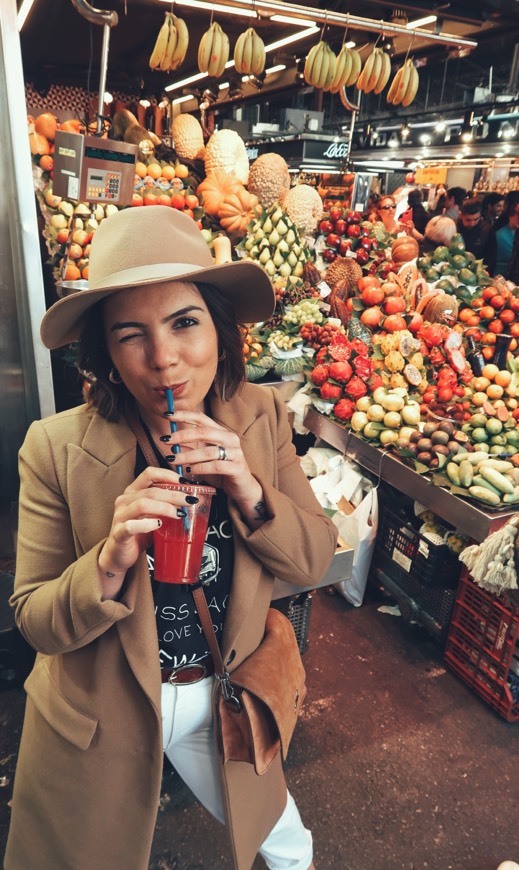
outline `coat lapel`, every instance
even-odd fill
[[[108,423],[95,413],[81,445],[69,445],[68,482],[70,508],[79,552],[87,552],[109,534],[115,500],[134,479],[136,452],[135,438],[124,421],[119,423]],[[160,706],[160,682],[158,664],[159,658],[152,593],[146,558],[144,553],[128,576],[124,601],[133,612],[116,624],[126,657],[135,676],[156,708]]]

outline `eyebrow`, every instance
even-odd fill
[[[165,324],[178,317],[194,311],[203,311],[202,307],[191,305],[180,309],[172,313],[163,319],[161,322]],[[146,324],[138,321],[121,321],[113,324],[110,328],[110,332],[121,330],[127,328],[145,328]]]

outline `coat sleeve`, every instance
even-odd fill
[[[17,625],[29,644],[40,653],[53,654],[69,651],[88,644],[119,619],[128,615],[132,610],[121,601],[102,600],[97,568],[98,554],[103,545],[104,539],[88,552],[78,555],[71,524],[69,507],[59,480],[54,452],[44,427],[39,421],[31,425],[19,454],[20,488],[17,561],[14,591],[11,599]]]
[[[271,414],[272,448],[276,450],[278,484],[256,475],[263,489],[264,501],[270,518],[259,528],[252,532],[244,522],[235,517],[235,530],[258,560],[276,577],[282,580],[311,588],[322,579],[334,555],[338,533],[335,526],[322,510],[301,468],[300,462],[292,442],[292,433],[284,402],[274,388],[270,390],[275,408]]]

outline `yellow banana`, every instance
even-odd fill
[[[211,52],[214,30],[214,23],[203,35],[199,44],[198,57],[198,64],[200,72],[207,72],[211,57]]]
[[[248,75],[251,73],[252,57],[253,49],[252,28],[249,28],[246,32],[246,38],[244,42],[242,60],[242,65],[241,72]]]
[[[304,77],[307,84],[313,85],[314,68],[316,59],[320,49],[320,42],[318,44],[312,47],[309,52],[306,59],[304,70]]]
[[[170,70],[177,70],[184,60],[187,52],[189,41],[189,32],[185,21],[172,14],[171,17],[177,32],[177,42],[175,50],[171,59]]]
[[[169,14],[169,31],[167,47],[160,63],[160,69],[166,72],[170,69],[171,63],[171,59],[176,49],[177,41],[178,37],[176,28],[172,20],[171,14]]]
[[[156,40],[155,45],[149,60],[149,65],[151,69],[159,69],[162,60],[165,54],[168,42],[169,34],[169,26],[170,24],[169,13],[165,13],[165,19],[160,29]]]
[[[229,58],[230,47],[228,35],[220,29],[219,62],[215,74],[217,78],[221,77],[224,71]]]
[[[417,92],[419,84],[419,75],[415,66],[411,61],[410,76],[409,83],[403,98],[401,102],[403,106],[408,107],[413,101]]]
[[[402,74],[399,80],[397,89],[392,104],[397,105],[401,103],[406,93],[409,83],[411,74],[412,62],[408,59],[402,68]]]
[[[387,97],[387,102],[392,104],[397,92],[399,85],[400,80],[402,76],[403,69],[401,66],[396,73],[393,79],[388,92]]]
[[[357,80],[361,71],[362,63],[361,57],[358,51],[351,49],[352,67],[350,75],[348,79],[345,83],[345,86],[348,87],[354,84]]]
[[[330,86],[330,92],[337,93],[347,80],[351,72],[352,60],[350,50],[343,45],[337,57],[335,76]]]
[[[365,84],[365,93],[369,93],[374,90],[379,78],[382,66],[381,50],[377,48],[372,52],[373,61],[369,75]]]
[[[253,47],[251,71],[253,75],[259,75],[264,71],[266,60],[266,54],[264,42],[254,29],[252,29],[253,41]]]
[[[322,62],[318,80],[316,83],[316,88],[322,89],[327,78],[329,66],[329,56],[326,45],[323,45],[322,52]]]
[[[391,63],[390,56],[385,52],[381,50],[380,52],[381,58],[381,68],[378,80],[374,90],[374,94],[379,94],[383,90],[387,83],[391,72]]]
[[[327,73],[323,80],[322,89],[325,91],[329,91],[332,83],[334,79],[336,73],[337,63],[337,58],[331,48],[327,44],[326,48],[328,59],[328,68]]]
[[[368,56],[365,61],[361,72],[358,78],[356,85],[358,89],[364,91],[367,86],[370,77],[372,73],[374,58],[374,50]]]
[[[325,59],[324,42],[319,42],[319,50],[314,64],[313,71],[313,81],[312,83],[315,88],[320,88],[321,73]]]
[[[220,61],[220,53],[222,41],[221,38],[222,31],[220,26],[215,22],[213,25],[213,33],[211,47],[210,57],[207,71],[210,76],[216,76]]]
[[[235,46],[233,55],[235,68],[237,72],[242,73],[243,54],[244,46],[247,32],[242,32],[238,37]]]

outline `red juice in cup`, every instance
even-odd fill
[[[156,580],[169,583],[196,583],[199,577],[210,512],[211,500],[216,491],[213,487],[204,485],[171,483],[173,484],[154,484],[159,488],[177,491],[198,497],[198,502],[193,505],[183,504],[181,510],[185,512],[185,516],[175,519],[163,517],[162,526],[153,533],[154,541],[154,576]]]

